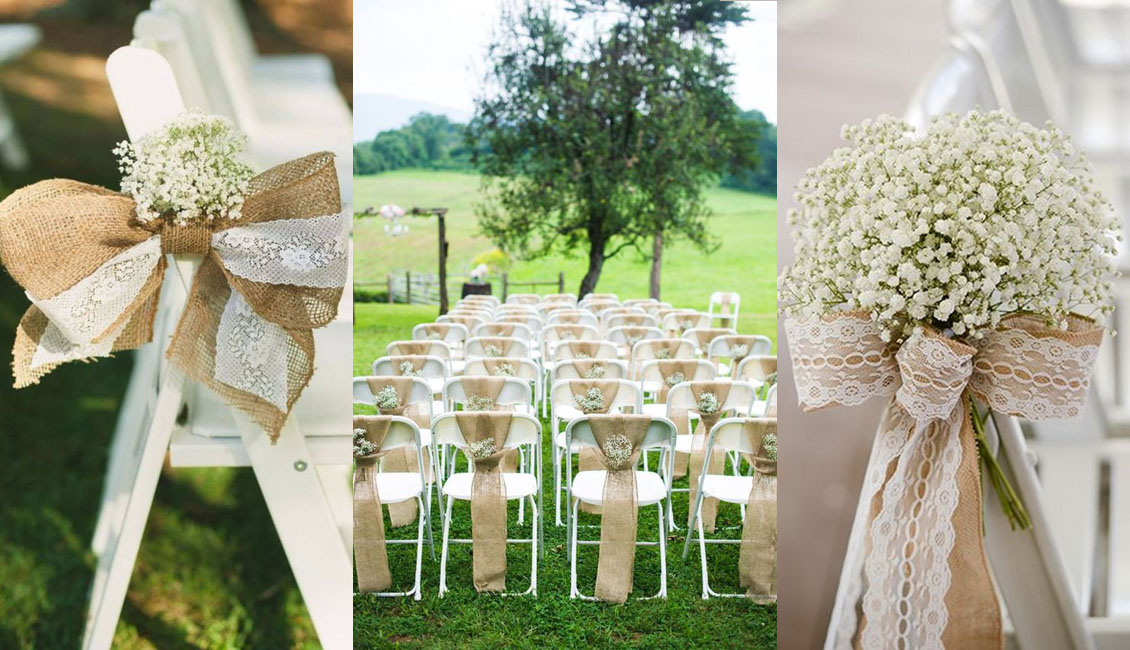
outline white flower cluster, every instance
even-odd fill
[[[974,112],[937,117],[923,134],[916,134],[910,125],[887,116],[843,129],[846,144],[800,180],[795,197],[800,207],[789,214],[795,237],[795,264],[782,272],[780,301],[788,314],[814,318],[833,310],[866,310],[882,329],[885,340],[901,341],[922,324],[963,337],[978,338],[1007,315],[1020,312],[1036,314],[1052,325],[1063,326],[1070,311],[1093,315],[1110,310],[1110,284],[1119,226],[1110,205],[1096,187],[1089,162],[1057,128],[1040,129],[1002,112]]]
[[[440,340],[444,337],[440,332],[436,331],[428,331],[427,334],[427,340]]]
[[[761,442],[761,448],[764,452],[767,459],[775,461],[778,460],[778,441],[777,434],[770,433],[764,435]]]
[[[606,371],[603,365],[594,365],[586,372],[585,378],[592,379],[599,379],[605,377]]]
[[[676,372],[668,376],[665,380],[666,385],[669,387],[672,387],[687,380],[683,372],[677,370]]]
[[[252,169],[237,159],[247,141],[227,119],[192,109],[180,115],[168,124],[133,143],[121,141],[113,151],[119,160],[119,169],[122,174],[121,191],[135,199],[137,220],[148,223],[168,216],[174,224],[182,226],[192,223],[208,223],[217,218],[238,219],[252,174]]]
[[[473,459],[478,460],[484,460],[495,454],[497,450],[495,442],[493,438],[484,438],[478,441],[468,444],[468,452]]]
[[[488,357],[499,357],[503,355],[502,349],[496,345],[492,344],[488,344],[483,347],[484,355]]]
[[[381,410],[398,409],[401,405],[399,397],[394,387],[390,385],[385,385],[375,396],[374,402],[376,407]]]
[[[730,351],[732,358],[736,359],[740,359],[744,358],[748,356],[749,350],[749,344],[738,344],[733,346],[732,346]]]
[[[699,413],[708,415],[716,413],[720,409],[720,404],[715,394],[711,392],[706,392],[701,395],[696,405]]]
[[[576,401],[584,413],[588,413],[603,410],[605,401],[604,397],[599,388],[593,387],[588,389],[584,395],[574,395]]]
[[[772,372],[767,375],[764,381],[764,385],[768,387],[768,386],[772,386],[776,384],[778,375],[777,372]]]
[[[363,457],[368,456],[376,452],[377,448],[373,443],[366,438],[367,433],[365,429],[356,427],[353,431],[353,452],[355,457]]]
[[[638,342],[644,338],[639,335],[632,335],[626,337],[626,343],[628,348],[632,348]]]
[[[513,365],[507,362],[504,362],[497,365],[491,373],[496,376],[502,376],[507,377],[515,375],[515,370]]]
[[[656,359],[671,359],[671,350],[668,348],[660,348],[655,350],[654,355]]]
[[[409,376],[414,377],[419,375],[419,371],[414,368],[412,362],[408,361],[402,361],[399,365],[399,371],[402,376]]]
[[[495,405],[495,401],[490,397],[478,395],[471,395],[465,405],[467,411],[489,411],[494,409]]]
[[[580,360],[584,360],[592,358],[588,353],[582,351],[578,351],[580,352],[575,353],[574,358]]]
[[[606,464],[608,468],[613,470],[626,468],[630,462],[633,449],[632,443],[626,436],[619,434],[613,434],[605,440],[602,451],[606,459]]]

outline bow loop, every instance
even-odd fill
[[[805,321],[786,320],[786,328],[792,353],[795,379],[800,402],[806,411],[841,405],[858,405],[875,395],[887,395],[895,391],[899,384],[899,369],[890,346],[880,338],[878,330],[865,312],[845,312]]]
[[[897,402],[921,425],[930,421],[948,418],[957,406],[973,372],[973,356],[976,350],[968,345],[946,338],[931,330],[919,330],[903,343],[896,356],[902,383],[896,394]]]

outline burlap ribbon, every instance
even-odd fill
[[[608,413],[618,394],[620,383],[616,380],[581,380],[569,380],[569,387],[574,397],[574,405],[587,415]],[[578,455],[578,471],[588,471],[601,469],[603,465],[596,451],[590,447],[582,447]],[[583,408],[578,401],[592,388],[599,390],[603,397],[603,406],[597,409]],[[599,513],[601,507],[581,502],[579,508],[582,512],[593,513]]]
[[[446,322],[460,324],[467,328],[468,332],[472,331],[474,328],[484,320],[476,316],[467,316],[453,315],[448,313]]]
[[[504,377],[466,376],[458,380],[468,398],[468,404],[471,397],[480,397],[489,399],[491,404],[489,411],[514,411],[514,404],[498,404],[498,400],[505,386],[506,381]],[[513,449],[504,456],[500,464],[502,472],[511,472],[516,471],[521,457],[518,449]],[[463,410],[471,410],[466,403]]]
[[[520,368],[522,359],[515,357],[497,357],[489,358],[480,359],[489,374],[493,376],[508,376],[502,374],[503,369],[508,366],[514,372],[513,376],[517,376],[518,370]]]
[[[743,425],[743,432],[755,454],[750,458],[755,470],[747,504],[739,555],[739,584],[747,589],[747,596],[757,603],[776,602],[777,565],[777,461],[769,458],[763,444],[764,437],[769,434],[777,435],[777,424],[775,419],[749,419]]]
[[[274,439],[314,371],[314,330],[334,319],[348,270],[347,220],[342,213],[332,153],[318,153],[277,166],[253,178],[238,220],[218,215],[207,225],[172,226],[171,222],[143,223],[136,220],[133,198],[99,187],[69,180],[45,180],[16,191],[0,203],[0,259],[33,302],[19,323],[12,357],[16,388],[33,384],[63,362],[106,357],[117,351],[136,348],[150,341],[168,253],[203,258],[166,355],[188,378],[203,383],[256,422]]]
[[[896,351],[884,343],[867,315],[852,311],[803,322],[786,320],[799,399],[806,410],[841,405],[856,405],[875,395],[893,395],[880,423],[862,491],[826,645],[831,649],[862,647],[957,648],[998,648],[1002,645],[1000,611],[984,552],[978,455],[969,415],[971,398],[981,400],[997,412],[1032,419],[1077,417],[1085,400],[1103,330],[1089,320],[1071,316],[1065,330],[1049,329],[1034,317],[1012,316],[971,346],[925,329],[913,335]]]
[[[758,337],[745,335],[731,335],[727,336],[726,340],[730,351],[730,356],[735,366],[750,354],[759,341]],[[734,348],[744,345],[746,348],[744,355]]]
[[[429,323],[423,325],[423,329],[428,339],[439,340],[446,340],[448,334],[451,328],[449,323]]]
[[[506,337],[490,336],[492,337],[479,337],[479,344],[485,354],[490,347],[496,347],[501,354],[493,355],[484,355],[487,356],[499,356],[503,357],[508,356],[512,348],[515,346],[517,339]]]
[[[609,367],[606,360],[594,359],[575,359],[570,361],[571,364],[578,377],[584,379],[597,379],[603,377],[603,373],[600,377],[590,377],[590,373],[593,373],[595,368],[601,368],[606,374]]]
[[[368,377],[366,380],[372,393],[376,395],[385,387],[390,386],[396,391],[400,407],[379,409],[382,415],[393,415],[409,418],[422,429],[430,428],[430,421],[427,410],[410,401],[413,384],[412,378],[405,376],[393,377]],[[413,447],[401,447],[390,452],[382,462],[383,470],[391,472],[409,472],[418,467],[417,452]],[[408,500],[400,503],[388,505],[392,527],[401,527],[415,522],[417,515],[417,505],[415,501]],[[429,480],[431,471],[430,463],[426,463],[425,471]]]
[[[711,342],[716,338],[734,333],[732,329],[724,328],[702,328],[694,333],[694,337],[699,348],[705,353],[708,349]]]
[[[579,323],[582,318],[582,315],[578,313],[570,313],[568,314],[563,314],[555,315],[554,319],[555,323],[564,324],[574,324]]]
[[[424,355],[393,355],[388,357],[389,361],[392,366],[393,373],[398,376],[405,376],[409,377],[417,375],[427,363],[428,357]]]
[[[474,462],[471,505],[472,531],[473,580],[476,591],[504,591],[506,571],[507,499],[500,464],[510,449],[504,446],[508,435],[513,415],[507,412],[463,412],[455,413],[456,422],[468,447],[463,450]],[[476,456],[471,450],[471,446],[483,440],[493,440],[493,454]]]
[[[724,407],[732,384],[727,381],[692,381],[689,386],[696,405],[693,410],[698,414],[699,420],[692,439],[692,447],[688,463],[689,485],[689,500],[688,523],[692,514],[698,491],[699,479],[703,469],[706,445],[711,429],[722,418],[725,411]],[[706,532],[714,532],[718,505],[717,498],[704,498],[699,515]],[[725,455],[721,453],[711,453],[709,467],[705,469],[707,474],[722,474],[724,470]],[[714,413],[702,413],[697,406],[705,393],[714,393],[719,406]]]
[[[591,429],[598,446],[596,457],[607,472],[602,495],[601,536],[599,549],[595,596],[607,602],[624,603],[632,590],[638,519],[638,504],[635,469],[651,420],[649,415],[593,415],[589,417]],[[631,445],[625,459],[623,450]]]
[[[433,343],[429,341],[402,341],[396,343],[393,347],[394,354],[402,356],[422,356],[430,354],[433,347]]]
[[[559,341],[567,341],[578,340],[585,334],[585,327],[581,325],[569,325],[559,324],[552,327]]]
[[[513,337],[516,322],[495,322],[484,325],[480,330],[484,332],[486,336],[497,337]],[[524,320],[526,317],[519,317]]]
[[[569,359],[577,359],[596,358],[599,352],[601,345],[601,341],[568,341],[561,344],[561,347],[568,350],[570,354]]]
[[[656,404],[666,404],[668,394],[673,386],[669,381],[674,376],[681,373],[684,381],[693,381],[697,372],[698,361],[693,359],[658,360],[656,367],[662,379],[661,385],[656,397]],[[679,435],[690,435],[688,409],[677,407],[668,409],[667,416],[674,424]],[[690,455],[686,453],[675,452],[673,478],[679,478],[685,476],[688,470]]]
[[[353,484],[354,553],[359,593],[368,593],[388,590],[392,583],[388,561],[381,501],[377,486],[377,462],[390,452],[381,449],[392,420],[387,416],[354,416],[353,429],[365,429],[365,438],[376,447],[376,451],[369,455],[355,458],[355,468]]]

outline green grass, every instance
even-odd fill
[[[552,449],[544,446],[546,524],[545,557],[539,564],[538,598],[478,595],[471,586],[471,553],[467,546],[453,546],[448,566],[449,595],[438,599],[438,564],[425,552],[422,602],[360,595],[354,599],[354,634],[357,647],[402,646],[452,648],[621,646],[655,648],[715,647],[722,648],[776,648],[776,609],[741,599],[701,599],[700,567],[696,549],[682,561],[683,530],[668,536],[668,600],[633,601],[621,606],[570,600],[565,528],[553,525]],[[721,249],[705,259],[685,244],[674,244],[665,253],[663,298],[677,305],[705,309],[710,289],[739,290],[743,300],[739,331],[775,336],[775,200],[716,188],[708,196],[717,216],[710,222],[712,231],[724,237]],[[473,213],[479,179],[471,174],[409,170],[355,179],[355,208],[386,204],[450,207],[449,234],[452,274],[464,272],[472,257],[492,246],[476,234]],[[378,219],[355,220],[355,281],[379,283],[392,268],[431,271],[436,261],[434,224],[413,218],[409,235],[394,240],[384,236]],[[366,375],[373,360],[383,355],[388,342],[409,337],[413,324],[432,321],[439,313],[435,307],[416,305],[356,304],[353,370]],[[607,263],[597,290],[617,292],[622,299],[647,295],[648,262],[627,255]],[[517,279],[555,277],[558,270],[565,271],[569,290],[574,290],[583,272],[583,260],[556,258],[515,264],[510,275]],[[713,588],[722,591],[738,591],[736,573],[738,546],[710,546]],[[636,596],[654,593],[658,586],[659,565],[656,548],[640,547],[636,557]],[[391,546],[390,559],[396,590],[408,589],[414,571],[414,555],[410,546]],[[515,546],[508,551],[508,587],[521,591],[529,580],[529,549]],[[579,586],[591,594],[595,576],[597,547],[586,547],[579,557]],[[455,507],[452,536],[470,537],[469,506],[463,502]],[[654,507],[640,511],[639,535],[654,540],[657,519]],[[721,506],[719,527],[740,525],[737,506]],[[510,536],[529,536],[529,521],[518,527],[515,504],[511,503]],[[675,493],[676,520],[684,523],[688,506],[686,493]],[[441,526],[438,502],[433,501],[433,527],[438,557]],[[390,538],[414,538],[415,526],[393,529],[385,525]],[[599,516],[582,515],[581,524],[599,524]],[[719,530],[720,536],[737,537],[741,529]],[[687,487],[684,478],[675,487]],[[598,529],[589,528],[589,540]]]
[[[660,298],[677,306],[706,310],[711,290],[735,290],[742,296],[740,331],[776,337],[776,198],[714,187],[707,192],[707,202],[714,212],[708,229],[722,240],[720,249],[706,256],[682,240],[665,247]],[[354,210],[394,203],[403,207],[448,207],[447,236],[449,243],[449,274],[465,276],[475,255],[491,250],[494,245],[479,234],[473,207],[480,201],[479,176],[467,173],[423,170],[399,170],[382,174],[354,177]],[[383,218],[363,218],[354,220],[355,283],[384,283],[390,270],[406,270],[435,273],[437,260],[436,227],[431,218],[409,217],[410,233],[395,239],[383,234]],[[596,291],[616,293],[622,298],[647,296],[650,262],[632,251],[625,251],[605,264]],[[512,281],[556,279],[559,271],[565,273],[566,291],[575,292],[586,269],[585,250],[573,255],[514,262],[509,272]],[[501,293],[501,280],[494,281],[494,292]]]

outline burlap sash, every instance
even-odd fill
[[[40,305],[93,288],[85,280],[96,283],[91,304],[66,306],[65,311],[83,325],[97,325],[97,331],[62,330],[71,326],[49,318],[36,304],[29,308],[18,325],[13,353],[13,369],[16,388],[33,384],[63,362],[104,357],[117,351],[137,348],[150,341],[167,263],[164,253],[203,257],[167,352],[168,359],[190,379],[204,384],[257,423],[275,440],[290,410],[313,375],[315,350],[312,330],[327,325],[334,317],[344,287],[297,283],[319,273],[284,266],[262,247],[238,249],[223,237],[225,232],[239,226],[239,238],[259,237],[270,228],[314,228],[313,223],[332,223],[342,210],[332,153],[318,153],[279,165],[251,179],[239,220],[218,216],[208,225],[175,226],[137,221],[133,198],[101,187],[60,179],[42,181],[13,192],[0,205],[0,257],[9,273]],[[217,360],[246,353],[246,329],[222,327],[225,312],[242,312],[236,318],[254,321],[268,332],[259,344],[272,361],[267,371],[258,366],[240,374],[234,364],[222,363],[217,374]],[[341,267],[342,286],[348,267],[344,249],[332,251],[328,268]],[[344,227],[340,233],[317,232],[321,241],[344,236]],[[301,221],[305,226],[273,223],[283,220]],[[128,286],[132,294],[126,296],[114,293]],[[113,322],[99,323],[98,317],[111,317]],[[224,245],[212,246],[217,237]]]
[[[574,324],[579,323],[582,317],[580,314],[563,314],[555,316],[555,323],[564,324]]]
[[[776,420],[749,420],[743,424],[743,433],[748,439],[751,449],[757,450],[751,461],[755,469],[747,505],[739,556],[739,585],[747,588],[747,596],[759,603],[776,602],[777,548],[776,544],[777,532],[776,510],[777,498],[777,486],[776,482],[777,462],[767,457],[763,444],[764,435],[777,433]]]
[[[505,591],[507,522],[507,499],[500,464],[510,449],[504,446],[508,435],[513,415],[506,412],[464,412],[456,412],[456,422],[468,446],[463,450],[474,463],[471,505],[472,530],[473,580],[476,591]],[[484,440],[492,440],[494,452],[486,456],[477,456],[471,451],[472,445]]]
[[[393,373],[398,376],[417,376],[428,360],[428,357],[424,355],[395,355],[387,357],[391,363]],[[406,367],[401,367],[407,364],[411,367],[411,373],[409,373]]]
[[[1065,330],[1049,329],[1037,319],[1024,316],[1009,317],[972,347],[927,329],[913,334],[895,351],[880,339],[878,329],[865,313],[849,312],[803,322],[786,320],[798,393],[805,410],[860,403],[873,396],[893,394],[879,427],[863,487],[830,626],[827,647],[836,650],[854,647],[902,647],[999,648],[1002,642],[1000,612],[983,547],[979,457],[968,410],[973,397],[1002,413],[1033,419],[1078,417],[1086,397],[1103,330],[1087,319],[1070,317]],[[901,617],[922,622],[906,627]]]
[[[469,404],[472,397],[481,397],[489,399],[491,403],[489,408],[484,409],[490,411],[514,411],[515,404],[498,405],[498,399],[505,386],[505,378],[501,377],[471,376],[465,376],[459,380],[468,399],[464,406],[464,411],[470,411]],[[515,472],[520,462],[520,452],[516,449],[512,449],[501,461],[502,472]]]
[[[355,458],[355,468],[353,486],[354,538],[355,565],[359,592],[366,593],[388,590],[392,583],[388,561],[382,510],[376,479],[378,461],[390,452],[380,450],[392,422],[387,416],[354,416],[353,429],[365,429],[367,440],[378,448],[373,454]]]
[[[753,350],[758,341],[757,337],[753,336],[739,335],[728,335],[727,340],[731,354],[730,355],[736,369],[738,363],[749,355]],[[739,354],[735,348],[742,345],[746,346],[746,350],[744,354]]]
[[[712,341],[720,336],[731,334],[732,330],[724,328],[703,328],[695,333],[695,339],[700,349],[705,353]]]
[[[680,352],[684,346],[690,346],[690,343],[683,339],[673,338],[667,339],[653,339],[649,340],[652,357],[658,360],[672,360],[677,359]],[[636,361],[643,360],[642,358]],[[666,356],[663,356],[665,352]]]
[[[650,327],[634,326],[626,326],[621,328],[621,332],[625,339],[625,344],[627,345],[630,356],[631,349],[634,343],[645,339],[648,333],[652,331]]]
[[[512,376],[510,375],[502,375],[502,370],[505,366],[509,366],[514,372],[513,376],[517,376],[518,369],[521,365],[521,359],[514,357],[486,357],[481,360],[488,373],[494,376]]]
[[[517,341],[513,338],[493,336],[491,337],[480,337],[479,344],[483,351],[485,356],[507,357]],[[493,346],[498,349],[501,354],[493,355],[486,354],[488,349]]]
[[[433,343],[429,341],[402,341],[395,344],[395,354],[402,356],[422,356],[427,355],[432,351]]]
[[[598,341],[567,341],[561,345],[570,352],[570,359],[579,359],[596,358],[599,352],[602,343]]]
[[[555,325],[554,330],[558,336],[558,340],[570,342],[580,339],[585,334],[585,326],[579,325]]]
[[[388,409],[379,409],[382,415],[393,415],[409,418],[421,428],[426,429],[431,426],[427,411],[418,404],[410,403],[413,381],[411,377],[398,376],[396,377],[368,377],[366,380],[372,393],[376,396],[385,386],[390,386],[396,391],[400,407]],[[418,467],[417,453],[414,448],[406,446],[393,450],[382,461],[382,468],[389,472],[412,472]],[[409,500],[388,506],[392,527],[401,527],[415,522],[417,515],[417,505],[415,501]],[[429,462],[425,466],[426,478],[430,479],[431,468]]]
[[[591,415],[589,420],[594,438],[598,444],[597,457],[607,472],[602,494],[601,535],[595,592],[596,597],[607,602],[624,603],[632,589],[638,518],[635,467],[641,452],[640,446],[645,439],[651,420],[648,415]],[[625,459],[623,450],[616,447],[625,443],[631,447]]]
[[[668,394],[673,386],[667,382],[674,375],[681,372],[685,381],[693,381],[697,372],[698,362],[693,359],[658,360],[656,367],[662,378],[661,385],[656,397],[656,404],[666,404]],[[669,408],[667,416],[674,424],[679,435],[690,435],[688,410],[684,408]],[[686,453],[676,452],[674,459],[674,467],[673,478],[679,478],[685,476],[688,470],[690,455]]]
[[[604,377],[590,377],[589,375],[593,372],[594,368],[601,368],[606,372],[609,367],[605,360],[593,359],[575,359],[570,361],[571,364],[579,378],[586,379],[598,379]]]
[[[587,415],[596,414],[607,414],[616,398],[620,387],[619,380],[569,380],[569,386],[574,398],[574,405]],[[582,447],[578,455],[578,471],[588,471],[601,469],[603,465],[596,451],[590,447]],[[601,409],[585,410],[576,399],[584,397],[587,392],[593,388],[600,390],[604,399],[604,405]],[[600,513],[600,506],[585,503],[581,503],[579,508],[582,512],[593,513]]]
[[[631,313],[627,313],[620,316],[622,326],[645,327],[645,323],[650,322],[651,318],[647,314]]]
[[[711,429],[722,417],[725,411],[724,406],[732,384],[728,382],[706,381],[689,383],[696,406],[704,393],[714,393],[719,404],[718,410],[709,414],[698,411],[697,406],[693,410],[699,414],[699,421],[692,439],[692,450],[688,461],[689,475],[689,502],[688,523],[692,514],[698,491],[699,479],[704,466],[706,442]],[[716,498],[704,498],[699,515],[706,532],[714,532],[718,503]],[[722,474],[724,469],[725,454],[712,452],[707,474]]]
[[[509,322],[497,322],[486,325],[483,329],[489,331],[489,336],[500,337],[512,337],[514,333],[515,323]]]
[[[452,323],[460,324],[467,328],[468,332],[472,331],[482,320],[478,317],[453,315],[449,313],[447,322]]]
[[[423,331],[427,334],[427,338],[431,340],[445,340],[451,328],[449,323],[429,323],[424,325]],[[438,335],[433,338],[433,334]]]

